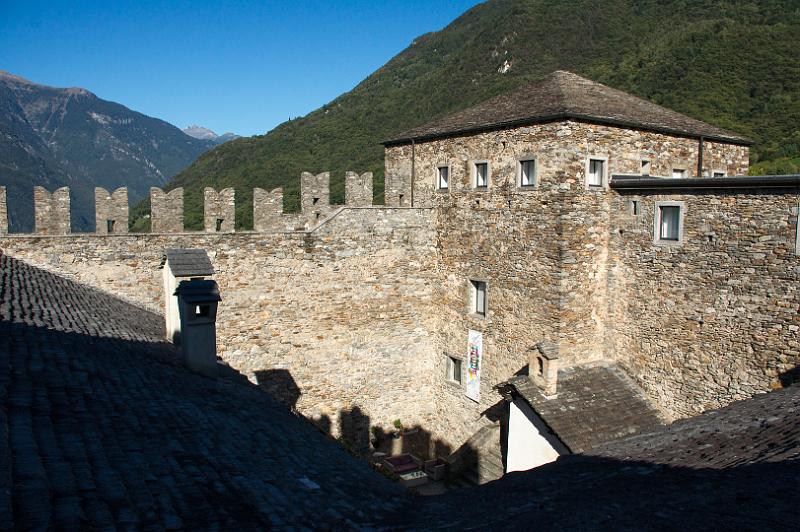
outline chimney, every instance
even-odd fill
[[[558,362],[558,349],[557,345],[547,341],[542,341],[529,351],[529,378],[539,387],[546,398],[555,398],[557,394]]]
[[[175,293],[178,299],[178,308],[180,316],[180,327],[181,341],[180,346],[184,363],[189,369],[210,377],[215,377],[217,373],[216,340],[216,329],[215,324],[218,304],[221,300],[217,283],[212,280],[185,280],[180,282]]]

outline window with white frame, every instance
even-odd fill
[[[588,167],[587,184],[592,187],[602,187],[604,184],[606,169],[606,161],[603,159],[597,159],[591,158],[589,160]]]
[[[489,178],[488,171],[489,170],[487,162],[475,162],[474,165],[474,184],[476,188],[488,188],[488,182]]]
[[[462,361],[460,358],[449,356],[447,356],[446,361],[446,379],[451,382],[461,384],[462,380]]]
[[[680,243],[683,234],[682,221],[682,204],[670,202],[659,202],[656,206],[655,242],[660,243]]]
[[[536,163],[535,159],[524,159],[519,161],[519,185],[522,187],[532,187],[536,185]]]
[[[449,190],[449,166],[444,165],[437,167],[437,188],[440,190]]]
[[[476,280],[470,280],[471,300],[470,302],[471,306],[471,312],[476,315],[485,317],[487,308],[487,282]]]
[[[650,161],[646,160],[642,160],[641,163],[641,175],[648,176],[650,175],[651,169],[651,165]]]
[[[675,179],[680,179],[685,177],[686,175],[686,169],[674,168],[673,167],[671,177]]]
[[[726,177],[726,172],[717,170],[718,171],[714,171],[713,174],[712,174],[714,178],[719,178]]]

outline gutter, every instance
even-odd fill
[[[800,174],[793,174],[789,175],[743,176],[715,178],[709,177],[675,179],[662,177],[647,177],[624,175],[613,175],[609,185],[611,189],[618,190],[684,189],[736,189],[759,188],[785,188],[800,187]]]

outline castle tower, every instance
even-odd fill
[[[150,191],[151,207],[151,232],[156,233],[174,233],[183,232],[184,228],[183,193],[183,188],[177,188],[167,193],[157,187],[151,187]]]
[[[360,175],[356,172],[348,171],[345,177],[345,185],[346,205],[351,206],[371,206],[373,201],[373,175],[370,171]]]
[[[253,223],[254,231],[259,232],[264,232],[281,228],[283,212],[283,189],[279,188],[275,189],[270,192],[260,188],[253,189]]]
[[[128,230],[129,207],[128,200],[128,192],[126,187],[122,187],[117,189],[111,194],[105,189],[101,187],[95,187],[96,234],[126,234]]]
[[[226,188],[218,192],[209,186],[204,189],[204,228],[205,232],[233,232],[235,229],[235,190],[232,188]]]

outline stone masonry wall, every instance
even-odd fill
[[[207,232],[233,232],[235,228],[235,190],[232,188],[226,188],[218,192],[214,189],[209,187],[205,187],[204,192],[204,230]]]
[[[304,171],[301,175],[301,212],[307,223],[307,227],[311,227],[323,219],[331,211],[330,200],[330,172],[325,172],[315,175]]]
[[[562,366],[616,357],[607,315],[611,297],[608,280],[615,264],[610,253],[610,207],[615,193],[604,187],[590,189],[585,185],[589,157],[607,160],[607,174],[640,174],[643,160],[650,161],[650,175],[670,175],[673,168],[685,168],[689,176],[696,174],[698,141],[577,122],[561,122],[416,144],[414,204],[438,206],[437,231],[441,284],[438,296],[442,306],[438,311],[435,399],[438,428],[456,447],[490,418],[485,412],[500,399],[491,387],[526,369],[529,350],[544,339],[559,345]],[[465,387],[445,379],[446,356],[465,359],[469,329],[483,331],[481,399],[477,404],[464,396]],[[398,193],[410,195],[411,146],[386,148],[387,205],[399,205]],[[705,166],[733,175],[747,173],[747,148],[705,142]],[[488,312],[484,318],[470,312],[470,279],[488,282]],[[534,187],[519,187],[519,159],[536,159],[537,177]],[[489,162],[489,187],[483,192],[472,187],[472,167],[475,160]],[[450,188],[444,191],[435,190],[436,168],[443,165],[449,166]]]
[[[8,221],[7,202],[7,198],[6,187],[0,186],[0,235],[8,233]]]
[[[168,193],[156,187],[151,187],[150,191],[151,207],[151,231],[154,233],[181,233],[184,229],[183,188],[178,188],[174,189]]]
[[[61,235],[71,233],[70,205],[70,193],[68,187],[62,187],[51,193],[42,187],[36,186],[34,189],[34,208],[35,230],[37,234]]]
[[[99,234],[106,234],[111,233],[124,234],[128,232],[129,209],[128,192],[126,187],[117,188],[111,195],[106,189],[96,186],[95,191],[96,231]]]
[[[647,393],[677,417],[692,415],[780,386],[781,378],[800,364],[800,290],[800,259],[796,250],[797,211],[800,200],[800,190],[765,190],[707,191],[691,192],[669,191],[625,192],[615,197],[612,208],[610,294],[608,320],[611,327],[610,348]],[[684,243],[676,246],[653,245],[656,201],[684,202]],[[629,201],[639,201],[640,215],[631,214]]]
[[[126,235],[73,235],[61,237],[9,236],[0,238],[0,248],[10,255],[162,313],[162,280],[159,268],[164,250],[170,247],[204,248],[210,252],[223,299],[218,315],[218,345],[220,357],[302,413],[328,426],[337,435],[340,415],[360,410],[359,418],[368,417],[371,423],[389,430],[394,419],[401,419],[404,424],[430,426],[433,400],[430,390],[432,350],[431,321],[435,275],[432,211],[428,209],[388,209],[376,208],[342,209],[313,232],[283,234],[235,233],[130,234]]]

